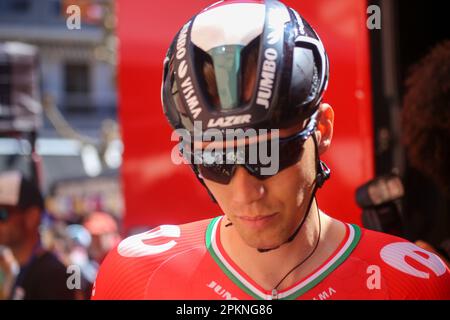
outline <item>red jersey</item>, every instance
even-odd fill
[[[275,292],[265,290],[245,274],[232,260],[223,249],[220,239],[219,227],[222,217],[182,225],[164,225],[144,233],[132,236],[122,241],[107,257],[101,267],[92,294],[92,299],[289,299],[450,299],[450,273],[448,268],[439,257],[401,238],[360,228],[356,225],[346,224],[346,235],[336,250],[321,266],[289,288]]]

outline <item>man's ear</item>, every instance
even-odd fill
[[[318,122],[316,133],[318,144],[319,154],[321,155],[329,149],[333,135],[334,117],[334,112],[331,106],[325,103],[321,103],[319,107]]]

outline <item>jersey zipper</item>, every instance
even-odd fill
[[[278,291],[275,289],[273,289],[271,293],[271,300],[278,300]]]

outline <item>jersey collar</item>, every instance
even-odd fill
[[[337,249],[325,262],[309,275],[305,277],[292,286],[278,292],[278,298],[287,300],[296,299],[314,287],[319,283],[347,259],[358,243],[361,236],[360,228],[356,225],[350,224],[345,224],[346,228],[346,233],[344,238]],[[206,234],[206,246],[211,256],[224,273],[241,289],[254,298],[268,300],[272,299],[272,292],[265,290],[250,278],[235,264],[227,254],[221,245],[219,228],[223,215],[213,219],[208,226]]]

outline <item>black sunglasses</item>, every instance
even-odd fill
[[[316,113],[310,120],[305,129],[289,137],[278,139],[278,154],[278,171],[267,174],[267,169],[271,165],[257,157],[251,161],[252,146],[248,145],[236,149],[210,152],[205,150],[200,150],[193,153],[189,151],[190,149],[180,143],[180,152],[192,166],[195,172],[200,178],[204,178],[222,184],[229,184],[235,172],[238,165],[242,166],[253,176],[261,180],[267,179],[298,162],[303,154],[304,144],[309,137],[314,133],[317,124]],[[272,150],[268,146],[265,150]],[[271,144],[270,139],[266,143]]]
[[[5,222],[7,221],[9,217],[9,213],[7,209],[5,208],[0,208],[0,222]]]

